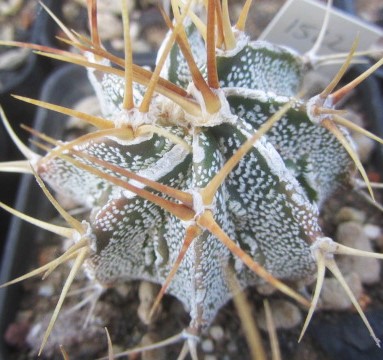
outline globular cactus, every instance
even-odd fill
[[[383,258],[382,254],[368,253],[339,245],[324,234],[318,222],[319,211],[324,202],[341,187],[352,186],[358,169],[370,189],[366,174],[356,154],[347,127],[379,140],[375,136],[349,122],[336,107],[339,100],[383,62],[379,62],[354,82],[334,91],[355,53],[356,43],[335,78],[320,94],[305,100],[299,93],[304,76],[315,60],[313,52],[301,55],[292,50],[261,41],[250,41],[243,29],[251,1],[247,1],[237,23],[231,27],[227,2],[210,1],[193,7],[190,1],[173,1],[173,22],[164,15],[170,30],[159,52],[155,71],[150,71],[133,64],[129,30],[129,18],[124,4],[125,59],[107,52],[101,45],[97,31],[96,1],[88,1],[91,29],[91,39],[63,29],[69,37],[65,41],[80,50],[79,54],[28,44],[4,43],[34,48],[46,56],[86,67],[102,108],[102,115],[94,116],[36,100],[19,98],[42,107],[80,118],[94,126],[94,131],[69,142],[58,141],[41,134],[35,134],[50,145],[42,158],[20,145],[28,159],[17,166],[24,171],[32,171],[49,199],[68,223],[69,229],[39,222],[22,214],[17,215],[51,231],[72,239],[73,245],[57,259],[26,275],[7,284],[53,270],[60,264],[75,259],[42,344],[43,349],[74,276],[84,265],[91,282],[107,287],[131,280],[145,280],[162,285],[152,309],[152,314],[166,291],[182,302],[191,319],[189,327],[176,338],[187,340],[192,358],[196,358],[196,339],[211,323],[220,308],[232,298],[235,292],[230,285],[230,277],[236,277],[240,290],[252,285],[270,284],[310,309],[303,333],[316,307],[326,268],[335,275],[358,310],[375,341],[379,342],[336,265],[334,254],[342,254]],[[79,221],[63,210],[44,185],[43,180],[57,193],[66,195],[91,210],[89,218]],[[317,283],[312,301],[298,291],[306,284],[313,282],[316,276]],[[9,169],[15,163],[5,163],[1,169]],[[206,24],[200,15],[206,9]],[[1,206],[16,214],[6,205]]]

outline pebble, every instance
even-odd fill
[[[335,219],[337,224],[348,221],[355,221],[360,223],[364,223],[366,217],[365,213],[361,211],[351,207],[342,207],[336,215]]]
[[[0,16],[8,16],[15,15],[20,9],[23,5],[23,0],[9,0],[7,1],[2,1],[0,4]]]
[[[262,284],[256,285],[257,292],[262,295],[267,296],[271,295],[276,292],[276,288],[270,284],[268,283],[264,283]]]
[[[219,341],[224,337],[224,330],[219,326],[215,325],[210,327],[209,332],[210,335],[214,340]]]
[[[98,14],[99,34],[101,39],[105,41],[120,37],[123,32],[123,28],[122,21],[117,17],[111,13],[101,12]]]
[[[375,242],[377,246],[380,250],[382,253],[383,245],[383,234],[382,234],[377,237],[379,238],[374,239]]]
[[[138,294],[140,301],[137,311],[137,313],[140,319],[144,324],[149,325],[152,321],[156,319],[160,313],[161,307],[161,303],[157,308],[152,317],[149,316],[153,304],[159,290],[158,286],[146,281],[142,281],[139,286]]]
[[[120,14],[121,12],[121,0],[103,0],[97,2],[99,12],[108,12],[116,14]],[[131,12],[134,7],[135,6],[134,1],[127,1],[126,4],[128,8],[128,12],[131,13]]]
[[[378,239],[382,232],[379,226],[372,224],[366,224],[363,226],[363,230],[365,234],[370,240],[374,240]]]
[[[115,287],[116,292],[121,296],[125,298],[126,298],[132,289],[131,285],[128,283],[122,283]]]
[[[38,294],[41,296],[46,297],[50,297],[54,295],[55,291],[54,292],[54,287],[51,285],[41,285],[38,290]]]
[[[213,355],[205,355],[204,358],[204,360],[217,360],[217,357]]]
[[[315,71],[309,71],[305,76],[303,80],[303,87],[302,91],[305,95],[305,98],[308,99],[316,95],[322,91],[327,85],[327,81],[323,76],[323,75]]]
[[[378,282],[380,278],[380,269],[381,265],[379,260],[374,258],[358,256],[350,256],[344,255],[339,257],[337,262],[343,273],[357,272],[363,284],[372,284]],[[370,241],[364,230],[364,226],[358,222],[352,221],[342,223],[338,226],[336,234],[336,240],[340,243],[346,246],[357,249],[370,252],[374,252]]]
[[[300,309],[294,304],[288,301],[282,300],[270,300],[271,311],[276,329],[290,329],[298,325],[302,320],[302,315]],[[265,312],[263,308],[262,309],[257,317],[257,323],[260,329],[267,331],[266,318]]]
[[[150,52],[151,50],[150,46],[146,40],[136,40],[133,46],[135,54],[136,53],[143,53]]]
[[[238,345],[233,341],[230,341],[226,346],[228,352],[233,353],[233,354],[237,353],[238,349]]]
[[[61,8],[62,12],[63,19],[73,19],[81,16],[81,12],[80,5],[74,2],[69,1],[65,1]]]
[[[26,346],[26,337],[28,333],[30,328],[30,324],[27,322],[14,322],[16,323],[12,323],[8,326],[4,335],[4,340],[7,344],[12,346],[15,347],[22,348]]]
[[[151,283],[146,281],[142,281],[139,285],[138,295],[141,303],[146,305],[151,306],[155,298],[156,294],[156,290],[157,286],[156,286]]]
[[[348,309],[352,306],[352,302],[343,289],[341,289],[341,286],[337,279],[333,278],[325,278],[322,289],[320,298],[319,305],[321,309],[334,310],[343,310]],[[354,295],[357,300],[362,294],[362,283],[357,273],[351,273],[343,276]]]
[[[141,354],[141,359],[144,360],[165,360],[166,358],[166,350],[164,347],[160,347],[155,349],[143,351]],[[161,339],[156,334],[152,333],[148,333],[143,336],[143,337],[141,341],[141,346],[146,346],[154,344],[160,341]]]
[[[166,35],[167,31],[167,30],[159,26],[152,26],[146,30],[146,39],[149,44],[153,47],[158,49],[161,45]]]
[[[210,339],[205,339],[207,340],[203,340],[201,344],[201,347],[204,352],[210,352],[214,351],[214,344],[212,340]]]
[[[372,151],[374,150],[375,144],[374,140],[373,140],[366,136],[358,133],[354,133],[352,137],[356,146],[357,153],[360,159],[363,163],[368,161],[370,158]]]
[[[26,60],[29,54],[30,54],[30,50],[25,48],[16,48],[18,49],[13,49],[9,50],[0,56],[0,70],[3,71],[10,71],[17,68],[23,64]]]
[[[28,309],[29,310],[21,310],[17,313],[16,322],[30,322],[34,315],[34,313],[32,310]]]
[[[83,112],[87,114],[98,116],[101,114],[101,106],[99,100],[96,95],[90,95],[92,96],[88,96],[81,99],[75,104],[73,108],[78,111]],[[73,121],[77,127],[80,127],[87,126],[87,123],[84,121],[79,120],[79,119],[74,117],[70,117],[68,121],[66,127],[71,129],[71,125]],[[78,123],[82,123],[79,126]]]

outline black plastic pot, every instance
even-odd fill
[[[43,239],[49,237],[49,234],[44,234],[31,225],[13,216],[9,229],[3,259],[1,264],[0,283],[3,283],[24,273],[31,266],[30,262],[36,250],[36,238]],[[44,87],[40,99],[46,101],[71,107],[80,99],[93,93],[83,69],[69,65],[59,69],[49,77]],[[30,214],[38,218],[47,220],[54,211],[52,207],[47,201],[31,175],[24,175],[20,184],[15,207],[25,213]],[[17,284],[0,290],[0,331],[1,335],[0,344],[0,360],[9,359],[13,350],[4,342],[4,334],[9,324],[14,320],[22,294],[22,284]],[[34,125],[36,130],[54,137],[60,138],[64,130],[65,116],[42,109],[38,109]]]
[[[3,86],[0,90],[0,103],[12,125],[15,131],[25,143],[29,136],[19,128],[21,123],[31,126],[36,112],[36,107],[13,98],[10,94],[15,94],[35,98],[40,93],[41,87],[47,75],[51,70],[52,66],[50,61],[31,52],[26,61],[21,67],[13,71],[0,72],[0,77],[2,77]],[[0,198],[9,203],[13,203],[16,195],[19,177],[11,174],[0,174]],[[0,161],[12,159],[21,159],[22,156],[17,149],[6,132],[4,127],[0,124]],[[48,15],[45,11],[41,11],[40,4],[36,10],[38,14],[32,28],[28,41],[32,43],[41,43],[40,39],[40,35],[45,32],[48,20]],[[4,238],[11,218],[8,214],[1,212],[0,217],[0,233]],[[2,254],[3,242],[0,237],[0,255]],[[55,0],[49,0],[44,2],[49,6]]]
[[[42,58],[31,52],[27,58],[24,64],[15,70],[1,71],[0,74],[2,85],[0,89],[0,102],[11,118],[19,118],[26,114],[30,114],[32,107],[28,107],[28,110],[24,110],[23,105],[11,98],[9,94],[17,94],[27,96],[36,96],[40,91],[44,76],[50,71],[49,60]],[[42,44],[41,35],[45,33],[48,25],[50,22],[48,14],[38,5],[36,8],[36,18],[32,26],[29,38],[24,42]],[[49,0],[45,1],[47,7],[56,2],[53,0]]]

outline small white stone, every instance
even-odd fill
[[[145,41],[141,40],[137,40],[133,42],[133,48],[136,53],[141,53],[148,52],[151,50],[149,44]]]
[[[372,224],[366,224],[363,226],[363,230],[366,235],[369,239],[374,240],[378,238],[381,234],[381,230],[379,226]]]
[[[149,306],[151,306],[154,300],[155,299],[157,286],[151,283],[146,281],[142,281],[139,285],[138,295],[140,300],[141,304],[146,304]]]
[[[338,310],[344,310],[349,308],[352,306],[352,302],[343,289],[337,279],[333,278],[325,278],[322,289],[320,298],[319,305],[321,309]],[[358,274],[354,273],[344,275],[344,278],[354,295],[357,300],[362,294],[362,284]]]
[[[205,355],[204,358],[204,360],[217,360],[216,356],[212,355]]]
[[[115,287],[115,289],[120,296],[124,297],[124,298],[128,296],[128,295],[131,290],[131,286],[128,284],[124,283]]]
[[[144,360],[164,360],[167,358],[166,355],[166,350],[163,346],[158,348],[153,349],[149,350],[146,350],[141,353],[141,359]],[[154,344],[160,341],[160,337],[153,333],[148,333],[143,336],[143,337],[141,341],[141,345],[144,346],[149,346]]]
[[[120,14],[121,12],[121,1],[119,0],[103,0],[97,2],[98,8],[100,12],[108,12],[116,14]],[[128,10],[129,13],[131,13],[134,7],[134,1],[127,1],[126,3]]]
[[[95,95],[91,95],[84,98],[83,98],[75,104],[74,109],[78,111],[93,115],[100,115],[101,113],[101,108],[99,103],[99,99]]]
[[[214,340],[218,341],[222,339],[224,335],[224,331],[223,331],[222,327],[218,326],[212,326],[209,330],[209,332],[211,336]]]
[[[360,159],[363,163],[368,161],[375,146],[375,144],[374,140],[373,140],[368,137],[357,133],[352,135],[353,140],[356,145],[357,153]]]
[[[354,272],[358,274],[363,284],[372,284],[378,282],[380,278],[380,269],[381,265],[379,259],[361,256],[352,256],[344,255],[339,257],[337,262],[343,274]],[[365,233],[363,225],[355,221],[343,222],[338,226],[336,236],[337,241],[342,244],[349,247],[369,252],[374,252],[369,239]]]
[[[63,17],[65,21],[69,22],[73,19],[79,18],[81,15],[81,5],[75,2],[71,1],[67,1],[63,3],[61,8]]]
[[[355,221],[361,223],[365,221],[366,217],[365,213],[361,211],[351,207],[342,207],[336,215],[335,219],[338,224],[343,222],[350,221]]]
[[[121,36],[123,32],[123,28],[122,21],[117,17],[110,13],[104,12],[98,12],[98,27],[101,40],[111,40]]]
[[[41,296],[46,297],[50,297],[54,295],[54,287],[52,285],[46,284],[48,285],[43,285],[39,287],[38,294]]]
[[[301,312],[298,307],[294,304],[288,301],[282,300],[274,300],[270,302],[270,306],[273,319],[276,329],[290,329],[296,326],[301,323],[302,317]],[[265,312],[263,308],[260,312],[257,317],[257,323],[260,329],[267,331],[266,318]]]
[[[1,54],[0,59],[0,70],[3,71],[8,71],[13,70],[20,66],[25,62],[27,58],[30,53],[30,50],[25,48],[18,48],[16,49],[12,49],[5,52]]]
[[[212,352],[214,349],[214,344],[212,340],[211,339],[207,339],[203,341],[202,340],[201,347],[204,352]]]
[[[233,353],[237,353],[238,349],[238,347],[236,343],[232,341],[231,341],[227,344],[227,348],[228,352]]]
[[[158,292],[158,286],[146,281],[142,281],[139,286],[138,295],[139,295],[140,303],[137,310],[137,313],[140,319],[144,324],[149,325],[153,321],[157,319],[161,311],[161,303],[157,308],[152,317],[149,316],[153,304],[155,299]]]
[[[267,296],[271,295],[276,292],[276,288],[270,284],[268,283],[264,283],[262,284],[256,285],[257,292],[262,295]]]

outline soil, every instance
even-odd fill
[[[76,294],[76,290],[85,289],[89,283],[84,273],[76,279],[71,289],[72,295],[67,300],[41,359],[63,359],[56,345],[61,343],[71,360],[82,359],[93,359],[107,355],[107,340],[103,327],[106,326],[111,336],[115,353],[139,345],[144,337],[146,342],[155,342],[176,334],[188,326],[188,316],[179,302],[171,296],[165,296],[156,322],[146,325],[141,321],[138,310],[142,301],[139,296],[139,291],[142,286],[139,282],[134,282],[106,290],[97,300],[87,327],[83,327],[90,310],[90,302],[75,312],[73,309],[81,300],[92,293],[93,288],[84,293]],[[63,265],[42,282],[39,278],[23,282],[24,296],[21,300],[17,316],[5,335],[6,342],[14,349],[9,360],[35,359],[40,344],[42,335],[63,283],[68,273],[68,268]],[[220,311],[208,332],[201,337],[199,349],[201,359],[209,360],[220,359],[250,359],[249,350],[239,316],[234,305],[231,301]],[[375,251],[383,252],[382,213],[366,202],[355,192],[345,190],[335,195],[325,206],[321,217],[327,235],[334,236],[337,225],[334,214],[339,213],[340,209],[346,206],[363,211],[369,224],[376,224],[382,230],[375,242]],[[324,360],[332,358],[318,339],[320,330],[310,330],[298,346],[297,342],[302,324],[293,328],[277,331],[283,359],[300,360]],[[62,251],[62,241],[40,233],[35,241],[36,260],[29,265],[32,269],[53,259]],[[255,28],[249,31],[255,36],[265,25],[284,1],[256,1]],[[383,309],[383,291],[378,284],[364,287],[362,299],[367,310]],[[176,359],[181,350],[182,344],[177,344],[160,349],[130,356],[129,359]],[[342,313],[326,311],[317,312],[314,317],[312,329],[317,329],[321,322],[340,322],[344,314],[355,313],[351,308]],[[257,315],[262,311],[264,298],[251,288],[244,291],[252,310],[253,317],[257,323]],[[363,9],[359,8],[364,2],[359,1],[358,8],[365,17],[372,19],[373,10],[382,5],[380,1],[372,1]],[[369,176],[377,182],[381,181],[380,170],[370,160],[366,165]],[[261,331],[261,337],[269,359],[271,354],[268,332]],[[280,294],[274,294],[267,299],[284,299]],[[377,201],[382,203],[382,193],[377,192]],[[40,328],[32,324],[43,323]],[[51,222],[58,223],[58,219],[53,218]],[[67,131],[72,135],[73,127]],[[357,107],[353,111],[358,112],[361,110]],[[26,341],[29,332],[29,345]],[[156,46],[149,45],[149,50]]]
[[[148,325],[143,324],[138,314],[138,310],[142,302],[139,297],[140,282],[134,282],[106,290],[99,298],[92,311],[90,302],[74,312],[75,306],[92,293],[86,275],[79,275],[71,288],[72,296],[68,297],[41,359],[63,359],[56,344],[62,345],[72,360],[89,359],[97,359],[107,354],[107,341],[103,327],[107,327],[112,339],[113,347],[115,353],[141,345],[155,342],[177,334],[188,326],[189,318],[182,305],[173,297],[165,296],[161,306],[161,310],[155,322]],[[35,359],[52,310],[55,306],[61,289],[69,270],[66,266],[62,266],[43,281],[37,277],[23,282],[24,295],[15,321],[9,325],[5,338],[7,342],[13,346],[14,351],[8,360]],[[217,359],[251,359],[245,335],[233,301],[229,303],[221,309],[207,333],[202,335],[199,348],[200,359],[212,360]],[[351,307],[343,312],[325,311],[317,311],[308,332],[299,345],[297,342],[303,322],[292,328],[278,331],[279,344],[283,359],[300,360],[326,360],[332,358],[318,340],[321,324],[340,323],[345,314],[356,314]],[[354,193],[342,192],[329,201],[323,212],[323,219],[326,223],[327,234],[331,236],[335,233],[336,225],[331,219],[344,205],[362,210],[372,224],[383,224],[382,214],[364,202]],[[32,269],[53,259],[62,252],[61,240],[43,235],[37,241],[37,262],[30,265]],[[365,303],[364,310],[383,309],[383,292],[379,283],[372,286],[365,286],[361,300]],[[148,351],[141,355],[143,359],[176,359],[181,350],[182,344],[176,344],[158,350]],[[250,288],[244,291],[256,323],[257,317],[262,310],[264,297],[260,296],[255,288]],[[268,358],[272,358],[268,332],[261,331],[262,342]],[[284,300],[292,302],[279,294],[266,297],[269,301]],[[376,247],[377,251],[383,252],[383,235],[379,236]],[[87,326],[82,327],[90,312],[92,316]],[[89,290],[76,295],[76,291],[87,288]],[[359,333],[354,326],[349,331]],[[128,359],[140,359],[138,354]],[[363,324],[359,324],[360,328],[367,333]],[[367,341],[371,347],[371,340],[368,336]],[[52,223],[57,223],[58,219],[52,219]],[[303,318],[307,311],[302,310]],[[380,357],[368,357],[372,360]],[[159,291],[156,286],[153,291]]]

